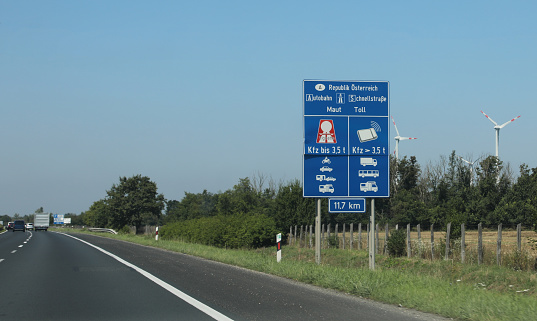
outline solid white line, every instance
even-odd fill
[[[153,275],[142,269],[103,249],[99,247],[88,242],[70,235],[62,233],[57,233],[70,237],[86,244],[90,246],[115,259],[121,263],[135,270],[147,278],[184,301],[193,306],[204,313],[210,316],[216,320],[228,321],[232,321],[232,319],[213,309],[206,305],[191,297],[167,283],[161,280]]]

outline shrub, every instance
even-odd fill
[[[406,254],[406,231],[402,229],[398,230],[396,230],[391,233],[387,240],[387,250],[390,256],[400,257]]]
[[[167,224],[160,229],[159,234],[164,239],[181,239],[185,241],[213,246],[231,248],[257,248],[267,246],[274,245],[277,232],[274,219],[262,214],[236,214],[229,216],[221,215],[201,218]]]

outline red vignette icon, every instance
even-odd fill
[[[317,143],[337,143],[336,138],[333,120],[325,120],[321,119],[319,125],[318,133],[317,138]]]

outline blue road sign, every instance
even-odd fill
[[[365,213],[366,209],[365,198],[329,198],[329,213]]]
[[[304,110],[303,193],[304,197],[389,197],[389,83],[378,81],[341,81],[303,80]]]

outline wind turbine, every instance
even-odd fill
[[[470,166],[470,177],[471,175],[470,181],[470,185],[473,185],[473,168],[474,164],[476,161],[471,162],[467,160],[466,161],[463,157],[459,156],[458,156],[460,159],[470,165],[469,168]]]
[[[495,125],[494,127],[496,134],[496,157],[499,157],[499,134],[500,130],[508,124],[512,122],[521,117],[520,115],[517,117],[512,119],[501,125],[499,125],[486,114],[482,111],[480,112]]]
[[[398,159],[398,155],[399,143],[400,140],[409,140],[416,139],[418,138],[402,137],[401,137],[399,133],[393,117],[393,116],[391,117],[396,131],[397,132],[397,136],[395,136],[396,145],[395,149],[396,159]]]

